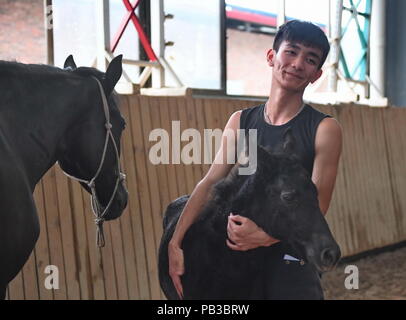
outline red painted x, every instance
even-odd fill
[[[139,35],[140,40],[142,45],[145,50],[150,61],[156,61],[158,60],[141,25],[139,20],[134,11],[135,11],[139,4],[141,0],[136,0],[134,5],[131,4],[129,0],[122,0],[128,12],[123,19],[118,31],[115,36],[111,44],[111,51],[114,52],[128,24],[131,19]]]

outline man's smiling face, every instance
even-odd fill
[[[316,81],[322,74],[320,67],[322,56],[322,52],[320,49],[312,47],[308,47],[302,44],[285,41],[283,41],[280,46],[277,52],[273,49],[269,50],[267,55],[268,63],[273,69],[273,80],[283,88],[288,90],[299,91],[304,91],[308,84]]]

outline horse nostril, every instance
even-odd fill
[[[330,248],[326,248],[328,249],[324,249],[321,254],[321,261],[324,266],[332,266],[336,263],[337,257],[336,251]]]

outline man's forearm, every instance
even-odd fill
[[[179,219],[174,233],[170,242],[170,244],[180,247],[183,240],[185,234],[189,228],[194,222],[197,218],[204,206],[207,202],[210,196],[210,192],[211,186],[207,181],[202,180],[197,184],[184,208]]]

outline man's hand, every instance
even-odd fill
[[[247,218],[238,215],[234,215],[231,213],[228,220],[227,233],[228,235],[227,246],[233,250],[240,251],[245,251],[263,246],[268,247],[280,241],[274,238],[273,238],[266,233],[260,228],[251,220]]]
[[[168,246],[169,271],[170,276],[180,299],[183,299],[183,289],[181,281],[180,276],[184,274],[184,259],[183,250],[178,246],[170,242]]]

